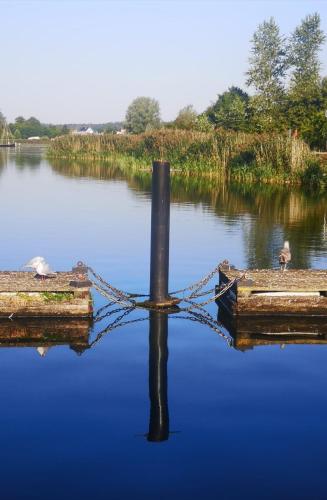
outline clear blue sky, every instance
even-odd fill
[[[60,0],[0,0],[1,81],[0,86],[0,109],[10,121],[20,114],[26,117],[33,115],[42,121],[55,123],[90,122],[105,122],[123,119],[128,105],[136,96],[144,95],[159,99],[163,119],[173,119],[181,108],[192,103],[199,112],[205,109],[218,94],[233,84],[244,87],[251,37],[258,24],[273,15],[284,34],[289,34],[307,13],[317,12],[321,15],[323,28],[327,33],[327,2],[323,0],[279,0],[199,1],[178,0],[155,1],[124,0],[120,1]],[[321,53],[323,74],[327,74],[327,50],[326,45]]]

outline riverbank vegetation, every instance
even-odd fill
[[[197,175],[214,176],[237,181],[252,182],[269,182],[298,184],[302,182],[325,182],[326,175],[322,166],[315,158],[306,144],[300,139],[279,134],[250,134],[242,132],[227,131],[222,129],[209,132],[188,131],[163,129],[136,135],[115,135],[109,134],[94,136],[65,136],[52,141],[48,154],[50,157],[96,159],[115,161],[123,168],[132,169],[149,169],[152,161],[163,159],[170,161],[173,169],[181,174],[192,176]]]
[[[316,149],[325,149],[327,140],[327,78],[321,78],[319,52],[325,40],[319,15],[313,14],[307,16],[289,37],[283,36],[273,17],[259,25],[253,36],[246,84],[252,91],[252,95],[233,85],[203,112],[199,115],[192,105],[184,107],[173,122],[161,122],[159,104],[155,99],[144,97],[136,98],[127,109],[125,127],[119,135],[113,133],[94,136],[63,136],[52,141],[48,154],[53,157],[113,159],[126,169],[143,169],[149,167],[154,159],[170,160],[172,168],[188,176],[202,175],[219,177],[240,182],[293,183],[315,186],[326,186],[326,167],[312,151]]]

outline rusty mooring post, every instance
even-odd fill
[[[168,344],[167,346],[168,330],[168,317],[165,313],[154,311],[150,311],[149,316],[149,384],[150,410],[150,414],[149,431],[147,435],[147,440],[153,442],[158,442],[168,440],[169,436],[169,414],[168,407],[167,382]]]
[[[170,166],[169,162],[157,161],[153,161],[152,186],[152,201],[151,224],[151,252],[150,275],[150,301],[156,304],[163,304],[168,298],[169,260],[169,241],[170,219]]]

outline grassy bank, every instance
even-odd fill
[[[314,158],[306,144],[300,140],[277,134],[260,135],[221,131],[209,133],[175,130],[160,130],[143,134],[122,136],[109,134],[96,136],[63,136],[52,141],[48,153],[50,157],[78,159],[105,159],[116,160],[126,168],[141,169],[151,165],[151,161],[163,159],[171,162],[172,168],[186,175],[204,175],[220,177],[241,182],[306,183],[325,182],[325,172],[318,160]]]

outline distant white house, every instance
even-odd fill
[[[72,131],[72,134],[77,135],[97,135],[98,133],[99,132],[95,131],[90,127],[81,127],[81,128],[77,130],[77,129]]]
[[[122,128],[115,133],[118,135],[125,135],[127,132],[127,130],[123,128]]]

